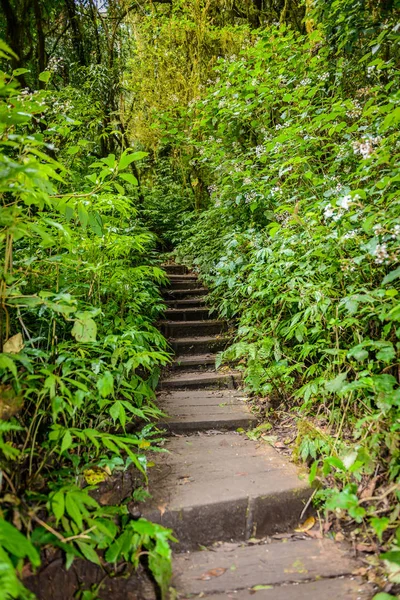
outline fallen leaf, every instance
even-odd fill
[[[227,570],[226,568],[219,567],[210,570],[202,574],[198,579],[205,581],[209,580],[214,577],[219,577],[224,574]]]
[[[376,544],[370,543],[372,544],[363,543],[359,543],[355,546],[357,551],[362,552],[370,553],[374,553],[378,551],[378,547]]]
[[[324,533],[326,533],[330,530],[332,526],[332,522],[330,521],[325,521],[323,525],[323,529]]]
[[[3,352],[6,353],[10,353],[12,354],[20,352],[24,347],[23,339],[21,333],[17,333],[6,341],[3,346]]]
[[[323,534],[318,530],[312,530],[304,532],[308,535],[308,536],[314,539],[323,539]]]
[[[360,499],[368,498],[369,497],[373,496],[373,494],[375,490],[378,478],[376,477],[369,480],[369,481],[365,488],[361,491],[359,495]]]
[[[183,477],[179,477],[178,479],[178,483],[179,485],[183,485],[189,483],[194,480],[191,477],[187,476]]]
[[[307,518],[305,522],[297,528],[295,528],[295,531],[299,533],[306,532],[313,528],[316,522],[315,518],[312,516],[308,518]]]
[[[162,504],[157,507],[160,512],[160,515],[163,516],[166,511],[167,505],[167,503],[163,504]]]
[[[285,449],[286,447],[286,446],[283,442],[277,441],[274,445],[275,448],[281,449]]]
[[[264,590],[273,589],[273,586],[269,585],[257,585],[252,588],[250,588],[254,591]]]
[[[83,473],[85,480],[88,485],[95,485],[107,479],[108,475],[105,471],[105,470],[99,468],[93,467],[95,468],[83,470]]]
[[[339,532],[337,533],[336,533],[335,537],[335,541],[338,542],[343,542],[345,538],[346,537],[342,534],[344,533]]]
[[[110,502],[114,494],[114,490],[110,490],[102,494],[102,495],[99,500],[99,503],[104,506],[110,504]]]

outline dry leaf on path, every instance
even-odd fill
[[[308,532],[309,530],[313,528],[316,522],[315,518],[311,516],[301,525],[297,528],[296,527],[294,531],[298,533]]]
[[[210,570],[204,573],[199,577],[196,579],[199,579],[205,581],[209,580],[214,577],[218,577],[224,574],[227,570],[226,568],[219,567]]]
[[[323,534],[318,530],[312,530],[304,532],[313,539],[323,539]]]
[[[166,511],[167,505],[167,503],[163,503],[165,504],[161,504],[157,507],[160,512],[160,516],[162,517]]]
[[[370,480],[367,485],[361,492],[359,495],[361,500],[362,499],[368,498],[372,496],[375,490],[378,478],[376,477]]]
[[[376,544],[370,543],[372,544],[362,543],[357,543],[355,547],[357,551],[362,552],[369,553],[373,553],[378,552],[378,547]]]
[[[274,445],[275,448],[280,449],[286,449],[286,445],[282,442],[281,441],[277,441]]]

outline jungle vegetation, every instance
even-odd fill
[[[160,288],[167,278],[159,266],[166,251],[197,270],[209,289],[214,312],[236,324],[237,338],[218,360],[239,363],[260,416],[267,421],[282,412],[295,416],[298,429],[294,457],[309,464],[316,506],[333,514],[369,542],[376,540],[381,554],[374,556],[392,583],[400,583],[400,314],[399,293],[400,271],[400,4],[394,0],[0,0],[0,195],[1,280],[0,293],[0,599],[32,597],[23,584],[23,573],[39,567],[44,547],[60,548],[68,566],[78,556],[99,564],[123,561],[136,566],[143,550],[164,598],[168,598],[171,530],[130,516],[127,504],[101,506],[92,493],[110,475],[129,468],[137,471],[136,500],[146,497],[147,452],[160,450],[161,433],[156,424],[159,415],[154,392],[162,366],[169,361],[167,342],[154,325],[163,309]]]

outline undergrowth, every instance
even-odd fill
[[[210,299],[222,318],[234,319],[238,327],[236,341],[224,352],[222,360],[244,362],[246,388],[255,395],[284,397],[287,407],[298,407],[306,420],[312,418],[315,427],[299,439],[298,456],[311,463],[310,481],[319,488],[315,498],[340,517],[373,531],[388,552],[384,556],[392,582],[398,582],[400,533],[399,522],[400,477],[399,444],[399,335],[400,222],[399,199],[399,27],[395,20],[376,24],[345,53],[348,35],[330,40],[328,28],[318,28],[305,37],[283,26],[260,33],[258,41],[236,56],[218,62],[213,85],[188,110],[186,142],[191,158],[209,191],[209,206],[187,225],[177,257],[197,267],[211,291]]]
[[[128,167],[147,155],[143,152],[123,151],[118,159],[113,153],[101,159],[98,134],[84,129],[77,115],[96,113],[96,103],[73,91],[21,91],[16,79],[24,69],[8,74],[0,71],[0,169],[1,219],[0,241],[4,259],[0,285],[0,458],[0,599],[31,597],[18,576],[26,558],[34,568],[40,567],[42,550],[49,547],[58,548],[65,557],[67,569],[75,558],[83,558],[100,565],[122,561],[137,567],[142,553],[147,554],[149,566],[166,598],[171,571],[169,543],[172,531],[142,519],[132,520],[125,502],[118,506],[102,506],[92,495],[97,486],[118,470],[135,469],[139,488],[147,484],[147,451],[159,451],[160,433],[151,423],[161,414],[154,401],[160,368],[170,360],[165,340],[153,324],[163,307],[158,286],[167,280],[154,253],[156,238],[139,220],[136,205],[136,179]],[[0,48],[3,59],[10,59],[11,50],[2,42]],[[39,77],[46,85],[51,75],[48,70]]]

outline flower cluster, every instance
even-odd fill
[[[244,195],[245,199],[245,202],[248,204],[254,201],[257,197],[257,193],[254,191],[250,192],[249,192]]]
[[[257,145],[255,149],[256,156],[259,158],[262,156],[265,151],[265,146],[261,145]]]
[[[373,154],[375,147],[381,142],[381,136],[365,138],[361,141],[356,141],[352,143],[354,153],[359,154],[365,159],[369,158]]]
[[[375,263],[378,264],[382,264],[387,261],[389,257],[389,253],[388,252],[386,243],[381,243],[383,244],[377,244],[376,249],[375,247],[374,255],[376,256]]]
[[[324,216],[325,220],[330,219],[334,221],[338,221],[343,216],[344,212],[343,210],[336,211],[334,207],[329,203],[325,206],[324,211]]]
[[[56,57],[54,56],[49,59],[47,66],[47,70],[52,72],[55,73],[59,71],[63,67],[64,63],[64,59],[61,57]]]

